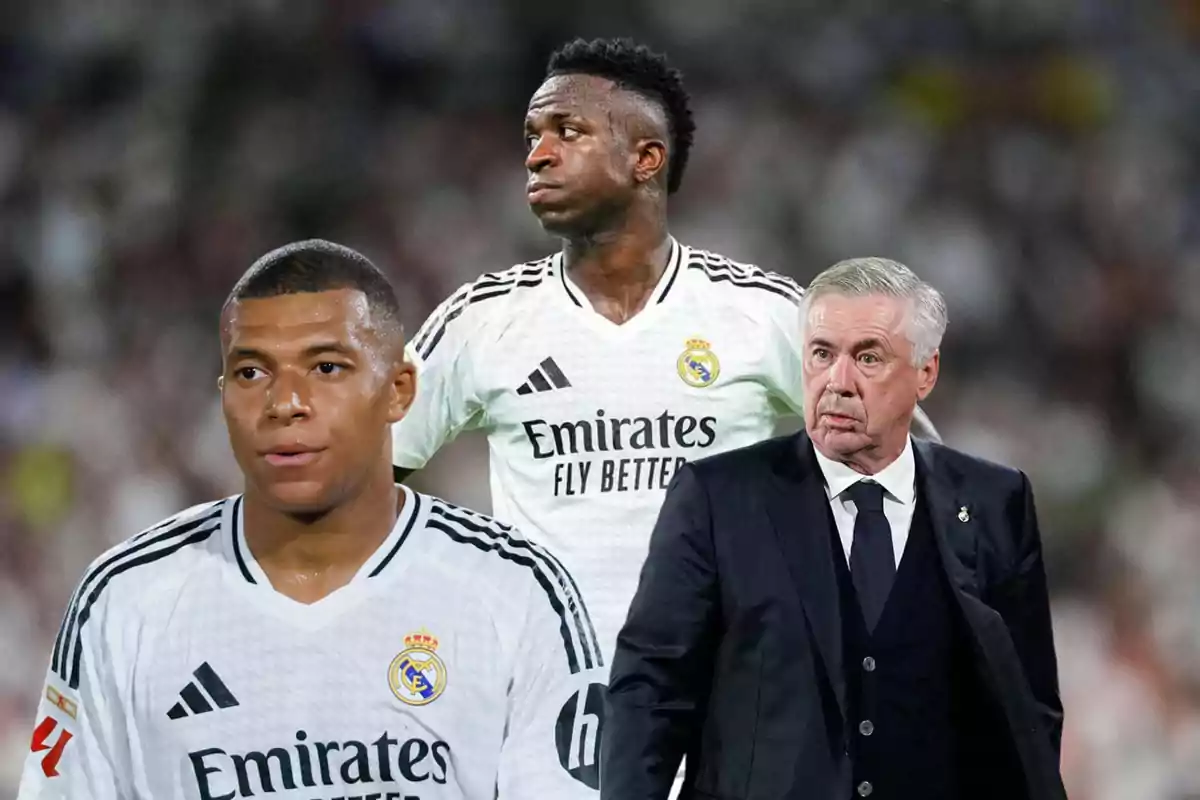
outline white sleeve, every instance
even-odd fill
[[[393,462],[398,468],[417,469],[423,467],[443,445],[451,441],[462,431],[479,426],[483,409],[477,395],[474,371],[472,367],[470,339],[477,322],[476,310],[470,308],[474,298],[473,284],[466,284],[444,301],[428,318],[406,348],[406,355],[416,368],[417,375],[415,399],[406,416],[392,427]]]
[[[769,328],[767,340],[770,344],[767,359],[766,379],[773,409],[780,417],[803,416],[802,371],[803,347],[803,323],[799,306],[802,289],[789,279],[783,279],[788,281],[795,293],[795,299],[770,297],[771,310],[765,317]]]
[[[497,787],[497,800],[596,800],[599,795],[599,760],[604,713],[606,673],[585,606],[565,571],[545,575],[532,589],[527,604],[525,625],[518,643]]]
[[[38,705],[33,733],[21,776],[17,800],[124,800],[133,796],[125,710],[117,694],[111,662],[104,642],[103,605],[103,600],[92,610],[90,624],[80,630],[77,617],[72,625],[74,607],[68,609]]]

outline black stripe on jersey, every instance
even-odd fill
[[[571,289],[566,278],[565,256],[560,262],[560,269],[559,267],[560,278],[563,288],[571,301],[578,307],[582,308],[583,304]]]
[[[418,333],[414,340],[414,347],[423,359],[427,359],[445,334],[447,326],[473,304],[489,299],[504,296],[521,287],[535,287],[543,282],[549,258],[513,269],[507,272],[486,274],[473,283],[461,289],[445,304],[446,312],[438,318],[430,320]]]
[[[239,706],[238,702],[232,693],[208,663],[204,662],[195,670],[193,674],[220,709]],[[189,683],[188,689],[194,685]]]
[[[189,545],[205,541],[220,527],[219,521],[217,525],[196,530],[182,539],[177,539],[163,549],[147,553],[136,558],[124,561],[115,567],[103,578],[96,583],[78,617],[78,626],[75,632],[73,655],[68,686],[73,690],[79,688],[80,678],[83,628],[90,616],[91,609],[111,579],[120,574],[136,567],[155,562],[172,554]]]
[[[213,707],[194,684],[189,682],[180,693],[180,696],[191,711],[196,714],[212,711]]]
[[[670,276],[657,301],[658,305],[662,303],[673,286],[678,276],[681,271],[680,266],[682,248],[676,241],[672,240],[672,247],[668,259],[667,270],[671,272]]]
[[[234,502],[231,527],[232,537],[232,544],[236,562],[243,577],[251,584],[257,583],[249,569],[242,553],[240,544],[241,522],[240,515],[243,497],[239,496]]]
[[[530,568],[546,593],[552,607],[560,619],[560,631],[568,661],[569,671],[573,674],[580,672],[579,654],[572,640],[565,608],[554,592],[548,580],[533,559],[500,549],[499,541],[486,542],[473,538],[438,520],[430,519],[427,523],[427,527],[441,531],[453,540],[462,543],[471,545],[483,551],[493,551],[502,558]],[[584,648],[585,661],[590,661],[586,656],[587,652]]]
[[[555,387],[560,389],[570,387],[571,384],[553,359],[552,357],[548,357],[539,364],[549,378]],[[533,379],[533,373],[529,377]]]
[[[560,628],[571,672],[579,671],[580,653],[585,667],[603,666],[603,659],[593,625],[577,585],[571,575],[555,557],[543,548],[524,539],[514,539],[510,534],[512,527],[482,517],[464,509],[458,509],[459,513],[435,504],[431,511],[451,525],[453,529],[432,518],[428,524],[445,532],[457,541],[463,541],[486,551],[494,551],[501,557],[529,567],[546,593],[552,607],[560,617]],[[552,584],[557,584],[562,594],[561,599]],[[526,551],[529,556],[514,551]],[[479,536],[485,537],[487,541],[480,541]],[[572,614],[566,613],[568,604]],[[578,642],[577,648],[571,640]]]
[[[74,612],[75,602],[82,584],[89,576],[85,573],[80,585],[72,595],[69,601],[57,634],[52,654],[51,668],[53,672],[58,672],[59,661],[61,657],[68,621]],[[132,537],[131,542],[138,542],[159,531],[176,523],[185,511],[157,523]],[[224,501],[215,501],[210,507]]]
[[[473,284],[466,284],[461,287],[437,309],[430,316],[417,331],[412,340],[413,347],[420,352],[430,337],[441,325],[447,313],[458,306],[471,292]],[[444,306],[445,312],[439,313]]]
[[[802,302],[803,290],[794,280],[777,273],[772,273],[746,265],[736,265],[727,261],[717,261],[701,253],[700,260],[689,263],[689,269],[699,269],[713,282],[726,281],[737,287],[762,289],[779,295],[798,305]]]
[[[666,278],[666,282],[654,303],[659,304],[665,300],[681,271],[682,249],[678,242],[672,239],[667,262],[664,272],[669,274]],[[567,281],[565,260],[560,260],[560,276],[564,290],[573,303],[579,307],[583,307],[583,303],[571,289]]]
[[[538,262],[532,262],[501,273],[488,273],[471,283],[463,285],[447,300],[440,305],[442,313],[431,316],[421,327],[414,338],[414,345],[418,351],[422,350],[437,330],[448,321],[448,316],[469,303],[471,293],[484,290],[508,287],[519,278],[533,277],[543,270],[548,259],[544,259]]]
[[[792,278],[783,274],[766,270],[755,265],[736,262],[708,251],[692,251],[701,264],[711,272],[727,273],[738,279],[742,279],[768,282],[794,295],[794,299],[798,302],[803,299],[804,289]]]
[[[735,285],[764,289],[782,294],[793,302],[799,304],[803,297],[803,288],[792,279],[777,273],[769,272],[750,265],[738,264],[705,254],[697,261],[693,261],[689,267],[702,269],[711,280],[727,280]]]
[[[421,495],[417,492],[411,492],[410,496],[414,504],[408,521],[397,542],[380,563],[369,573],[367,577],[374,577],[383,571],[406,541],[421,511]]]
[[[693,264],[688,268],[695,269],[703,269],[710,282],[728,282],[740,288],[758,288],[776,294],[794,303],[799,304],[799,300],[789,292],[771,284],[742,279],[728,274],[715,274],[697,264]]]
[[[176,523],[163,531],[160,523],[144,533],[158,533],[150,538],[140,535],[128,546],[115,553],[84,575],[68,606],[59,630],[52,656],[51,670],[67,679],[66,667],[73,630],[78,622],[79,609],[86,591],[93,581],[106,569],[133,554],[150,547],[185,535],[215,520],[219,520],[225,501],[217,501],[199,516],[181,524],[175,516]]]
[[[139,541],[154,533],[177,523],[182,514],[177,514],[162,521],[139,533],[133,537],[132,541]]]
[[[586,650],[589,643],[598,666],[604,665],[595,630],[580,591],[572,576],[562,563],[547,549],[526,539],[512,537],[513,527],[483,516],[467,509],[443,505],[434,506],[434,511],[447,519],[465,527],[474,532],[484,534],[501,540],[516,549],[525,550],[537,556],[550,570],[560,587],[569,587],[574,596],[567,599],[573,607],[576,630],[580,632],[579,640]],[[585,632],[583,626],[584,622],[587,627]],[[579,617],[582,612],[582,623]]]

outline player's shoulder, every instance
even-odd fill
[[[193,568],[197,560],[210,557],[212,550],[207,546],[212,538],[221,528],[225,514],[231,509],[237,498],[226,498],[192,506],[162,520],[115,545],[93,560],[82,576],[73,602],[94,605],[103,598],[110,605],[115,602],[123,605],[143,594],[162,581],[171,581]]]
[[[413,347],[422,359],[428,359],[449,333],[464,340],[480,326],[518,313],[524,302],[535,299],[540,291],[551,285],[556,256],[552,254],[536,260],[515,265],[502,271],[486,273],[461,285],[438,305],[426,320],[412,340]]]
[[[688,246],[685,250],[685,274],[701,290],[711,291],[716,296],[726,298],[733,302],[741,301],[779,306],[792,310],[801,303],[805,290],[794,279],[781,273],[765,269],[757,265],[743,262],[700,248]]]
[[[425,527],[436,532],[449,548],[462,550],[460,558],[469,560],[486,573],[511,582],[522,582],[532,574],[557,572],[561,566],[557,558],[544,547],[532,541],[519,530],[490,516],[431,495],[423,495],[429,509]]]
[[[67,607],[54,646],[51,669],[73,688],[78,687],[84,638],[110,621],[137,622],[148,609],[161,602],[161,587],[183,585],[183,578],[194,570],[200,561],[213,557],[213,549],[208,546],[230,509],[233,497],[190,507],[149,527],[109,549],[93,560],[80,579]]]
[[[461,576],[468,576],[476,592],[490,591],[504,595],[503,606],[520,596],[526,598],[526,607],[543,620],[558,618],[554,628],[560,632],[568,664],[573,673],[603,663],[594,627],[577,582],[564,565],[551,551],[527,537],[518,530],[489,516],[431,496],[425,496],[430,506],[425,526],[428,531],[443,538],[447,548],[461,548],[461,554],[448,561]]]

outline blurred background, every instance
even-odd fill
[[[459,283],[554,249],[525,207],[521,122],[550,50],[572,35],[632,35],[668,53],[685,72],[700,130],[672,219],[680,240],[807,280],[838,258],[874,254],[900,258],[946,293],[952,311],[941,383],[927,407],[951,444],[1026,470],[1034,480],[1047,550],[1067,719],[1063,767],[1074,800],[1180,800],[1200,798],[1200,49],[1200,3],[1195,0],[841,0],[610,0],[589,10],[544,0],[401,2],[184,2],[43,0],[4,4],[0,14],[0,658],[0,796],[13,794],[54,636],[69,593],[88,562],[104,549],[179,508],[239,490],[218,406],[217,310],[234,280],[262,252],[293,239],[325,236],[364,250],[396,279],[411,331]],[[420,477],[420,487],[487,510],[486,453],[478,437],[454,443]]]

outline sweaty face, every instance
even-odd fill
[[[602,227],[605,221],[629,204],[635,186],[634,173],[638,158],[629,137],[627,105],[632,101],[607,79],[584,75],[564,75],[549,78],[536,92],[530,102],[525,122],[527,197],[531,209],[548,232],[558,235],[586,234]]]
[[[916,405],[928,395],[936,381],[938,366],[937,354],[919,369],[912,364],[913,347],[905,329],[909,301],[882,295],[852,296],[825,294],[812,301],[805,324],[803,364],[805,423],[811,439],[822,453],[834,460],[870,463],[881,459],[885,463],[901,454]]]
[[[224,365],[221,385],[222,403],[233,452],[244,474],[248,491],[283,513],[319,513],[332,509],[363,486],[373,470],[390,469],[390,424],[402,418],[413,396],[413,372],[399,354],[399,345],[372,323],[367,297],[357,290],[337,290],[236,301],[225,313],[223,328]]]

